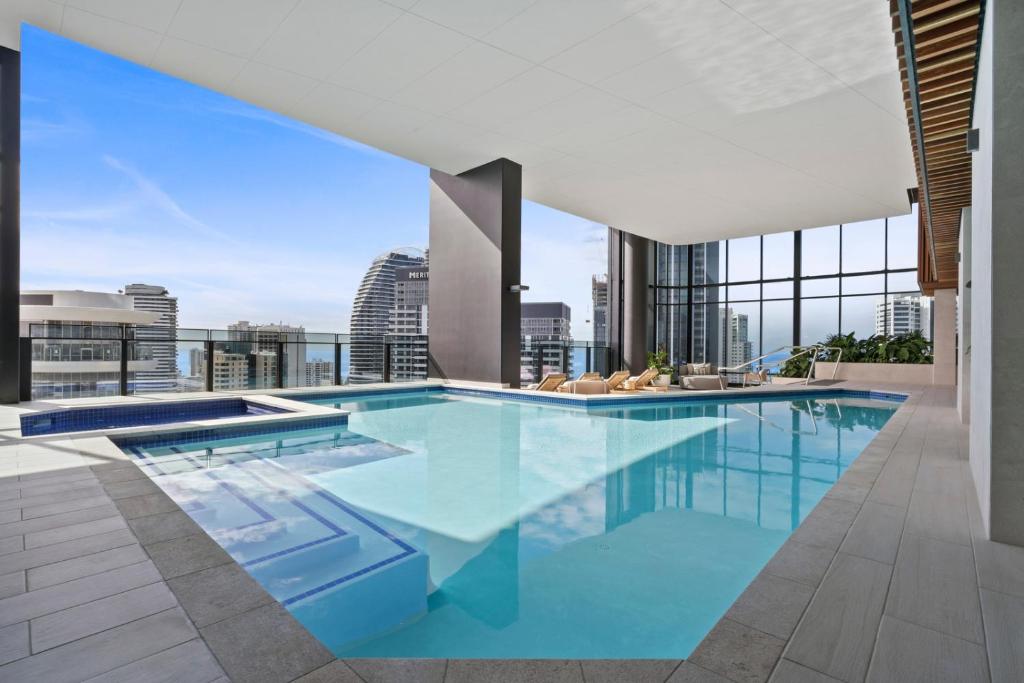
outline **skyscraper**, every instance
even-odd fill
[[[736,313],[731,307],[719,308],[719,322],[721,346],[719,352],[720,364],[725,367],[735,367],[742,366],[753,359],[753,348],[752,343],[749,339],[749,319],[747,314]]]
[[[605,345],[609,343],[607,322],[608,308],[608,279],[606,274],[592,276],[593,334],[593,341],[599,345]]]
[[[891,295],[887,301],[883,296],[879,298],[875,308],[876,317],[875,326],[875,334],[881,334],[896,335],[919,331],[928,339],[931,335],[931,307],[933,302],[929,299],[925,299],[919,294]]]
[[[572,341],[571,330],[571,308],[563,302],[523,302],[521,306],[521,379],[526,380],[551,372],[559,372],[572,373],[572,354],[565,354],[569,361],[566,365],[562,350]]]
[[[395,381],[425,379],[427,375],[428,353],[427,348],[429,275],[428,266],[395,268],[395,303],[390,315],[388,332],[392,341],[391,354],[391,379]]]
[[[151,324],[135,326],[135,339],[140,342],[135,346],[137,357],[153,359],[156,368],[152,370],[137,371],[135,379],[137,385],[142,388],[154,391],[172,391],[177,387],[179,374],[177,364],[176,345],[178,321],[178,302],[176,297],[170,296],[168,290],[161,286],[136,283],[126,285],[123,291],[125,295],[132,297],[134,310],[158,314],[157,321]]]
[[[250,362],[250,373],[253,383],[253,388],[270,387],[275,386],[276,382],[278,343],[283,341],[283,386],[301,386],[306,376],[306,340],[304,327],[284,324],[260,324],[242,320],[228,325],[229,340],[235,343],[234,351],[248,353]]]
[[[426,256],[422,250],[415,248],[402,248],[389,251],[375,258],[364,276],[355,297],[350,324],[351,346],[350,383],[363,383],[383,380],[384,360],[383,340],[389,329],[389,323],[395,303],[396,269],[407,267],[422,267],[426,265]]]

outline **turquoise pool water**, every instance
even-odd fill
[[[315,402],[352,411],[348,425],[204,441],[174,440],[124,446],[159,484],[278,600],[340,657],[592,658],[684,658],[690,652],[893,413],[896,402],[835,395],[723,402],[679,402],[582,408],[421,391]]]

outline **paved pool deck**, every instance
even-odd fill
[[[104,436],[19,437],[18,414],[55,403],[0,406],[0,680],[59,681],[381,681],[660,681],[1024,681],[1024,549],[984,540],[967,462],[967,433],[956,414],[952,389],[840,382],[833,387],[904,392],[910,396],[687,660],[337,660]],[[71,404],[182,399],[181,394],[133,399],[85,399]]]

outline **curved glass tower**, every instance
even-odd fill
[[[388,251],[374,259],[362,281],[355,297],[350,325],[351,342],[350,383],[378,382],[383,380],[384,360],[383,340],[388,331],[389,317],[395,303],[395,272],[397,268],[424,266],[426,261],[425,251],[412,247],[406,247]]]

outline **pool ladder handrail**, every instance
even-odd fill
[[[757,363],[780,352],[790,349],[801,349],[798,353],[793,353],[785,360],[773,361],[767,364],[761,362],[760,369],[769,365],[774,366],[781,365],[795,358],[812,352],[810,365],[807,376],[804,381],[805,386],[810,384],[819,355],[825,351],[839,351],[833,369],[831,380],[834,380],[843,354],[843,348],[827,346],[820,344],[813,344],[803,347],[790,345],[780,347],[768,353],[739,365],[728,367],[718,367],[719,375],[739,374],[744,373],[744,368],[752,368]],[[746,381],[744,377],[744,386]]]

